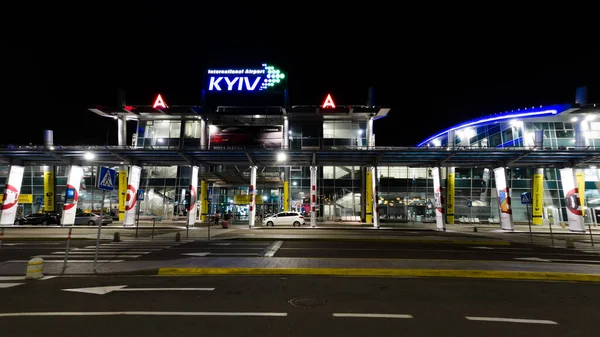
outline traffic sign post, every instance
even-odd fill
[[[533,243],[532,231],[531,224],[531,213],[530,209],[531,201],[531,194],[528,192],[524,192],[522,193],[521,194],[521,204],[525,204],[526,206],[527,213],[528,223],[530,238],[530,242]]]
[[[140,211],[140,204],[141,203],[137,202],[137,208],[136,227],[136,232],[135,237],[137,240],[138,236],[139,223]],[[138,189],[137,194],[137,200],[139,201],[143,201],[145,196],[145,191],[142,189]]]
[[[106,191],[112,192],[114,189],[116,174],[116,170],[106,167],[99,167],[97,188],[102,190],[102,195],[100,213],[100,218],[98,226],[98,230],[96,243],[94,261],[93,265],[93,269],[95,272],[98,258],[99,248],[103,218],[103,211]]]
[[[470,213],[470,217],[469,222],[473,219],[472,214],[472,200],[468,199],[470,200],[467,200],[467,206],[469,209]]]

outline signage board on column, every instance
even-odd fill
[[[80,183],[81,183],[83,176],[83,168],[80,166],[72,165],[70,167],[65,193],[65,202],[63,207],[63,211],[61,219],[61,225],[74,225],[75,218],[79,196]]]
[[[284,211],[288,211],[290,210],[289,199],[289,181],[285,180],[287,181],[284,181],[283,190],[283,209]]]
[[[561,179],[565,201],[567,215],[568,219],[569,229],[572,231],[576,231],[580,232],[585,231],[584,225],[582,208],[580,202],[580,198],[578,189],[575,184],[574,173],[572,168],[564,168],[560,170]]]
[[[127,189],[128,183],[128,170],[120,170],[118,174],[119,195],[118,198],[119,221],[124,221],[124,218],[126,206]]]
[[[441,230],[445,230],[445,224],[443,216],[443,200],[440,179],[440,170],[437,166],[432,169],[433,184],[434,196],[434,205],[435,211],[436,225],[437,229]]]
[[[188,203],[188,223],[191,227],[196,223],[196,210],[197,198],[198,182],[198,178],[199,166],[192,166],[191,172],[190,187],[189,185],[190,193],[190,197]]]
[[[208,212],[208,199],[209,201],[208,192],[208,183],[204,178],[201,182],[201,204],[200,213],[201,217],[200,219],[201,221],[205,221],[207,220]]]
[[[507,185],[506,172],[504,167],[494,168],[494,173],[496,186],[500,217],[501,228],[504,230],[514,230],[511,205],[510,191]]]
[[[11,165],[7,182],[6,184],[2,201],[2,211],[0,217],[0,225],[13,225],[15,220],[19,196],[24,173],[24,166]]]
[[[446,203],[446,221],[450,224],[454,224],[455,200],[455,167],[447,167],[447,187],[446,196],[447,194]]]
[[[135,207],[137,203],[137,191],[139,187],[141,172],[141,167],[133,165],[130,168],[128,176],[128,183],[126,192],[125,203],[125,211],[123,223],[124,226],[133,226],[135,223],[136,211]]]
[[[582,216],[585,216],[585,171],[582,169],[577,169],[575,173],[576,181],[576,185],[578,189],[579,196],[581,208]]]
[[[535,225],[543,225],[543,168],[538,168],[534,170],[533,180],[533,184],[532,207],[532,223]]]
[[[49,212],[54,212],[55,195],[54,197],[55,190],[54,177],[54,171],[45,171],[44,174],[44,211]]]
[[[373,223],[373,197],[372,192],[373,194],[372,182],[373,184],[372,177],[372,171],[367,168],[365,178],[365,185],[366,185],[365,189],[366,193],[365,200],[365,223]]]

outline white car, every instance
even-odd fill
[[[266,217],[263,221],[263,225],[268,226],[274,227],[276,225],[291,225],[295,227],[298,226],[298,227],[305,224],[304,216],[297,212],[282,212]]]

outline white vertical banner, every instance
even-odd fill
[[[514,226],[512,216],[510,190],[507,185],[506,172],[504,167],[494,168],[494,174],[497,193],[498,202],[500,215],[500,222],[502,230],[514,230]]]
[[[310,181],[311,185],[310,190],[310,224],[312,228],[316,227],[316,223],[317,211],[316,207],[317,203],[317,191],[316,187],[317,183],[317,166],[310,166]]]
[[[574,172],[572,168],[564,168],[560,170],[561,179],[565,201],[569,227],[570,231],[585,232],[582,208],[580,202],[579,191],[575,183]],[[558,219],[554,220],[558,222]]]
[[[75,218],[79,196],[79,191],[83,177],[83,169],[81,166],[71,165],[69,170],[69,174],[67,180],[65,195],[65,202],[63,208],[63,212],[61,218],[61,225],[74,225]]]
[[[198,193],[197,194],[198,188],[198,178],[199,166],[191,166],[191,176],[189,190],[190,195],[188,207],[188,225],[192,226],[195,224],[196,220]]]
[[[435,213],[436,225],[438,230],[445,230],[445,225],[443,215],[443,202],[441,186],[440,177],[440,170],[438,167],[434,167],[431,171],[433,179],[433,183],[434,199],[433,207],[435,208]]]
[[[6,184],[2,201],[2,209],[0,217],[0,225],[14,225],[20,191],[24,173],[24,166],[11,165],[7,182]]]
[[[124,226],[133,226],[135,223],[136,214],[137,196],[137,192],[139,188],[141,172],[141,167],[132,165],[129,170],[127,191],[125,205],[125,213],[123,223]]]

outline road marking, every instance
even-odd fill
[[[10,313],[0,313],[0,317],[48,316],[113,316],[117,315],[138,316],[231,316],[264,317],[283,317],[287,316],[287,313],[281,312],[180,312],[158,311],[116,311],[114,312],[32,312]]]
[[[584,260],[564,259],[546,259],[535,257],[525,257],[523,258],[515,258],[515,260],[529,261],[536,262],[557,262],[578,263],[584,263],[599,264],[600,262],[599,260]]]
[[[508,318],[494,317],[484,317],[466,316],[465,318],[468,320],[477,321],[500,322],[517,323],[540,324],[550,324],[555,325],[559,323],[549,320],[527,319]]]
[[[27,245],[36,245],[34,246],[43,245],[58,245],[62,243],[60,242],[32,242],[30,243],[3,243],[3,245],[8,246]]]
[[[97,263],[117,263],[124,262],[124,260],[98,260]],[[73,260],[68,262],[72,263],[92,263],[95,261],[93,260]],[[11,260],[6,262],[10,263],[26,263],[30,261],[31,260]],[[62,260],[44,260],[44,263],[62,263],[65,261],[61,259]]]
[[[24,280],[26,279],[25,276],[0,276],[0,281],[11,281],[20,280]],[[38,280],[46,280],[58,277],[59,276],[43,276],[43,277]]]
[[[111,257],[130,258],[137,258],[141,256],[142,255],[131,255],[123,254],[105,253],[101,253],[101,252],[97,255],[100,257],[105,257],[103,258]],[[67,256],[70,258],[89,258],[90,254],[85,255],[81,254],[71,253]],[[48,258],[60,258],[65,256],[58,255],[36,255],[31,257],[40,257],[45,259]]]
[[[100,247],[98,248],[104,251],[136,251],[135,249],[139,247],[133,247],[129,248],[128,247],[120,248],[114,248]],[[92,246],[88,248],[75,248],[72,250],[85,251],[91,251],[95,252],[95,246]],[[161,248],[156,248],[140,247],[142,249],[145,251],[151,251],[149,252],[155,251],[159,251],[163,249]]]
[[[268,257],[273,257],[279,249],[280,249],[284,242],[282,241],[276,241],[272,243],[264,250],[263,256]]]
[[[152,252],[129,251],[121,251],[117,252],[113,251],[107,251],[101,250],[100,249],[99,254],[108,254],[127,255],[132,255],[137,254],[139,255],[148,254]],[[70,254],[83,255],[95,255],[95,252],[91,251],[80,251],[72,250],[68,253]],[[58,252],[53,252],[50,254],[59,255],[64,255],[65,253],[64,251],[60,251]]]
[[[18,286],[26,283],[0,283],[0,289],[2,289]]]
[[[199,253],[183,253],[180,255],[184,255],[198,257],[204,257],[212,253],[208,252],[201,252]]]
[[[222,246],[227,246],[232,244],[230,243],[212,243],[209,245]]]
[[[413,316],[409,314],[394,314],[372,313],[332,313],[333,317],[348,318],[389,318],[408,319],[413,318]]]
[[[140,291],[212,291],[216,288],[127,288],[126,289],[127,285],[121,285],[117,286],[92,287],[84,288],[79,288],[61,289],[64,291],[84,293],[102,295],[113,292],[118,291],[127,291],[131,292]]]
[[[209,253],[209,256],[250,256],[254,257],[259,256],[258,253],[216,253],[213,252]]]

